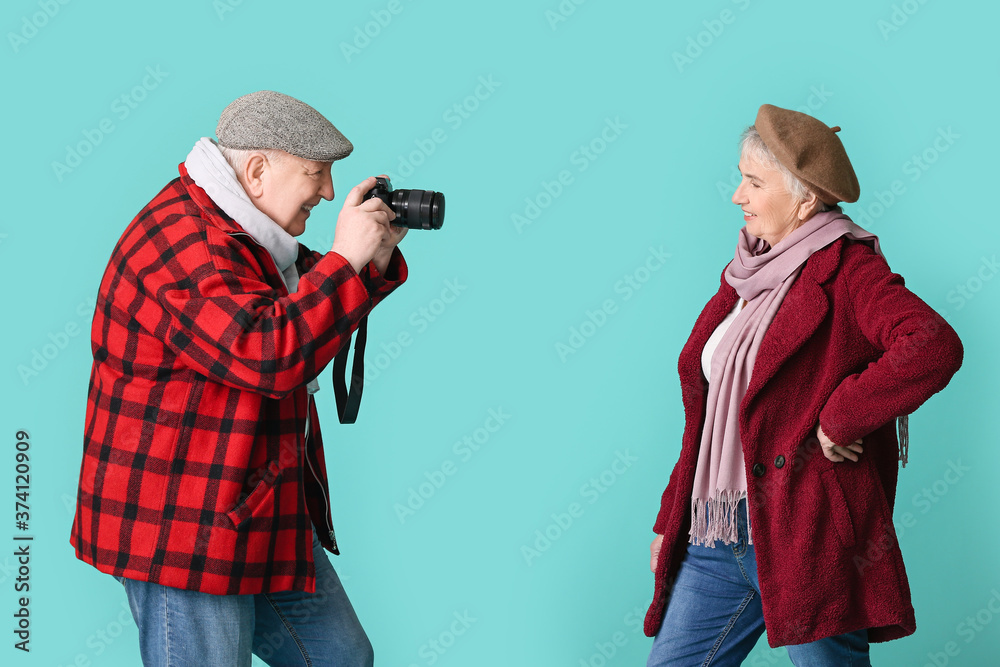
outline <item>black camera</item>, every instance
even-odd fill
[[[443,223],[445,208],[445,199],[443,193],[423,190],[393,190],[390,182],[387,178],[377,177],[375,186],[365,194],[364,201],[376,197],[383,201],[396,215],[391,224],[412,229],[440,229]]]

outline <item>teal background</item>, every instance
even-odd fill
[[[80,459],[90,353],[87,338],[99,279],[114,243],[130,219],[172,176],[198,137],[211,135],[226,103],[252,90],[273,89],[301,98],[331,118],[357,148],[334,168],[338,199],[317,209],[302,240],[316,249],[329,249],[344,192],[367,176],[388,170],[397,186],[443,190],[449,203],[443,231],[411,233],[403,243],[412,276],[370,319],[369,379],[358,425],[338,426],[327,374],[320,395],[341,557],[332,559],[375,646],[378,664],[395,666],[640,665],[650,649],[639,625],[653,590],[647,552],[661,492],[677,456],[683,423],[675,359],[731,255],[742,220],[730,201],[737,137],[763,103],[803,109],[837,126],[862,182],[862,199],[845,210],[878,235],[891,266],[959,331],[966,348],[966,363],[949,386],[911,417],[911,464],[901,473],[895,515],[914,519],[899,531],[919,626],[914,636],[871,648],[875,665],[995,665],[1000,622],[986,606],[1000,586],[995,516],[999,280],[983,280],[1000,247],[994,214],[999,9],[995,3],[926,1],[811,3],[752,0],[670,3],[562,2],[573,13],[552,24],[558,1],[488,3],[399,0],[399,12],[354,54],[342,48],[391,4],[386,0],[340,3],[209,0],[162,3],[10,0],[0,10],[4,145],[0,263],[8,293],[0,370],[0,506],[8,510],[0,535],[0,664],[121,666],[139,664],[136,633],[118,583],[76,560],[68,542]],[[13,650],[14,437],[19,428],[31,434],[31,654]],[[115,126],[71,172],[58,175],[54,167],[105,118]],[[645,264],[652,246],[671,256],[630,298],[615,285]],[[526,226],[512,221],[565,169],[573,180]],[[614,310],[574,354],[556,350],[608,299]],[[397,510],[449,461],[455,470],[411,516]],[[599,137],[608,120],[619,122],[619,134],[582,172],[579,149]],[[788,665],[787,654],[761,640],[746,665]],[[127,114],[118,98],[141,85],[149,67],[162,77]],[[480,431],[492,408],[510,416],[487,440]],[[547,528],[559,536],[534,558],[523,554]],[[476,621],[451,643],[446,636],[456,613]],[[575,501],[582,511],[565,530],[549,527]],[[52,358],[34,376],[24,371],[45,348]],[[619,454],[636,460],[620,474],[606,473]],[[970,468],[952,484],[943,481],[951,462]],[[455,449],[455,443],[479,436],[480,450]],[[406,332],[413,342],[396,350],[391,343]],[[934,162],[915,168],[914,154]],[[678,65],[675,53],[697,56]],[[466,118],[448,110],[466,104]]]

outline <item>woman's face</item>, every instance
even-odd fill
[[[800,216],[803,206],[786,190],[782,173],[776,169],[767,167],[747,155],[743,155],[739,163],[739,169],[742,175],[742,180],[731,200],[742,209],[748,232],[755,237],[765,240],[772,247],[804,222]]]

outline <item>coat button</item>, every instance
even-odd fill
[[[776,468],[780,468],[779,469],[783,467],[785,463],[785,457],[782,455],[778,455],[775,460],[774,464]]]
[[[759,478],[764,475],[766,470],[764,465],[760,463],[753,464],[752,471],[753,475]]]

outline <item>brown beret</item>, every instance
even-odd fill
[[[841,201],[854,202],[859,199],[860,189],[856,175],[844,148],[836,133],[840,131],[839,127],[830,128],[820,121],[806,114],[766,104],[760,107],[755,122],[755,127],[764,143],[782,165],[817,194],[825,204],[832,205]]]

